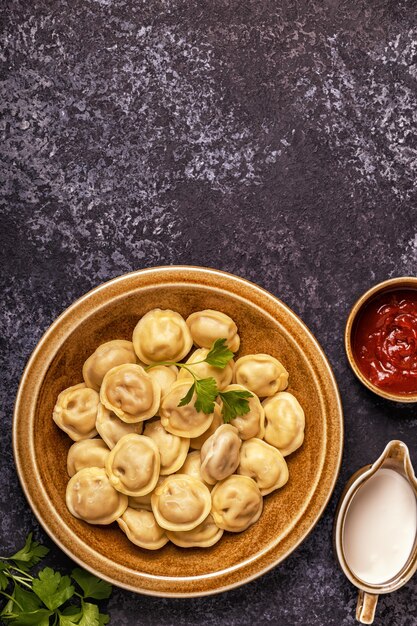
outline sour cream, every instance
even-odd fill
[[[384,584],[398,574],[407,562],[413,547],[417,531],[417,503],[413,489],[404,477],[394,470],[383,468],[378,471],[360,487],[351,502],[346,514],[343,533],[343,549],[348,566],[355,575],[365,583],[372,584]]]

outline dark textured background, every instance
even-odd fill
[[[417,272],[416,174],[417,56],[416,3],[402,0],[315,0],[182,2],[125,0],[4,1],[2,117],[3,186],[1,264],[3,270],[1,352],[4,363],[1,379],[1,553],[20,545],[30,528],[52,548],[51,563],[68,568],[71,562],[54,547],[38,526],[22,494],[13,464],[10,433],[13,401],[24,364],[44,331],[62,310],[91,287],[132,269],[172,263],[205,265],[227,270],[252,280],[279,296],[303,318],[322,344],[334,368],[345,407],[346,441],[341,475],[332,501],[314,532],[285,563],[251,584],[223,595],[189,601],[154,599],[116,589],[107,605],[114,625],[146,624],[159,625],[212,624],[353,625],[356,592],[339,570],[331,550],[332,518],[342,486],[353,471],[376,458],[391,437],[405,440],[417,465],[416,408],[395,406],[371,395],[354,379],[343,354],[342,333],[349,308],[362,291],[381,279]],[[417,625],[417,578],[401,590],[379,601],[376,625]]]

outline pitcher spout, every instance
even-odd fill
[[[403,475],[412,485],[415,490],[417,490],[417,482],[408,447],[404,442],[398,440],[394,440],[389,442],[381,455],[373,465],[372,469],[379,469],[381,466],[394,469]]]

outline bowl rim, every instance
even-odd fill
[[[354,324],[362,307],[374,297],[380,293],[397,289],[412,289],[417,290],[417,277],[407,276],[401,276],[385,280],[376,284],[363,293],[356,301],[349,312],[345,326],[344,343],[347,359],[352,370],[361,383],[376,395],[388,400],[399,403],[417,403],[417,393],[405,395],[386,391],[379,388],[366,378],[357,365],[353,352],[352,345],[352,332]]]
[[[14,405],[12,434],[14,459],[20,484],[27,500],[40,525],[53,542],[68,556],[86,570],[118,587],[137,593],[157,597],[186,598],[214,595],[239,587],[263,575],[283,561],[309,536],[320,519],[332,496],[341,468],[344,446],[344,423],[342,402],[336,379],[328,359],[316,338],[307,326],[293,310],[272,293],[255,283],[232,273],[205,266],[185,265],[160,265],[148,267],[119,275],[92,288],[65,308],[46,330],[30,355],[21,377]],[[111,286],[139,275],[153,274],[162,272],[168,274],[182,272],[207,274],[227,278],[248,286],[262,296],[279,304],[298,325],[300,325],[311,341],[322,360],[335,401],[334,412],[338,417],[337,421],[339,444],[335,458],[335,465],[332,479],[328,481],[328,489],[310,525],[284,554],[243,579],[212,589],[201,591],[171,592],[142,588],[113,578],[86,562],[63,543],[48,524],[35,502],[23,477],[23,466],[26,460],[19,450],[18,416],[25,386],[35,362],[49,339],[62,321],[72,315],[73,311],[93,295],[98,294]]]

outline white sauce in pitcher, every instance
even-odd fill
[[[365,583],[374,584],[382,584],[394,577],[404,566],[412,550],[417,530],[417,503],[413,489],[404,477],[394,470],[383,468],[378,471],[360,487],[352,500],[346,513],[343,536],[343,548],[347,563],[352,572]]]

